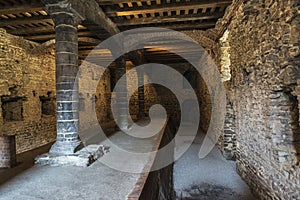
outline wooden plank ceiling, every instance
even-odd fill
[[[96,0],[105,13],[118,27],[122,31],[140,27],[160,27],[183,31],[186,30],[206,30],[214,27],[218,19],[224,15],[225,10],[232,2],[232,0],[151,0]],[[15,35],[24,37],[26,39],[40,43],[46,42],[55,38],[53,22],[43,9],[43,4],[38,0],[0,0],[0,28],[4,28],[9,33]],[[110,36],[104,30],[102,34],[92,32],[82,25],[78,25],[79,47],[79,51],[85,52],[93,48],[99,42]],[[146,50],[145,52],[152,55],[158,54],[149,48],[149,52]]]

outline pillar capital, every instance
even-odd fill
[[[72,8],[72,4],[68,1],[64,0],[42,0],[45,6],[44,7],[45,11],[50,15],[54,22],[56,27],[57,26],[63,24],[67,25],[71,25],[75,27],[85,18],[82,16]]]

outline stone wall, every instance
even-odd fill
[[[226,107],[226,113],[224,127],[224,132],[221,143],[221,150],[223,154],[224,157],[229,160],[235,160],[236,154],[236,126],[235,121],[236,119],[233,107],[233,104],[229,101],[228,100]]]
[[[80,135],[83,139],[85,134],[88,129],[92,128],[95,123],[90,117],[96,113],[97,119],[96,123],[99,123],[106,135],[109,135],[118,129],[113,116],[111,108],[116,106],[115,95],[116,95],[113,90],[117,81],[115,75],[116,64],[112,63],[106,70],[105,68],[83,60],[80,67],[79,83],[80,101],[79,111],[80,119]],[[138,92],[137,88],[138,82],[138,77],[137,73],[134,69],[134,65],[129,60],[126,63],[127,72],[131,69],[131,73],[127,73],[127,91],[132,90],[134,91],[132,96],[128,95],[130,116],[134,122],[139,119],[139,111]],[[146,84],[144,87],[144,96],[145,116],[148,116],[150,107],[155,104],[162,104],[169,105],[169,95],[164,95],[165,93],[158,94],[158,87],[151,84]],[[146,74],[144,75],[145,83],[148,78]]]
[[[205,133],[207,132],[210,121],[211,115],[211,101],[209,91],[206,84],[204,80],[199,73],[193,68],[191,64],[187,63],[180,63],[176,64],[170,64],[168,65],[182,74],[182,79],[178,80],[172,80],[177,87],[182,89],[179,98],[183,100],[182,106],[178,104],[180,103],[176,100],[178,98],[170,91],[165,88],[159,87],[156,90],[157,94],[160,98],[156,100],[161,103],[166,109],[168,113],[171,113],[175,120],[179,120],[181,114],[184,116],[188,123],[194,123],[195,117],[198,113],[196,113],[193,107],[197,103],[199,104],[200,117],[199,130]],[[191,92],[194,92],[198,98],[198,102],[193,102],[193,100],[187,98]],[[184,78],[188,80],[192,87],[194,91],[186,87],[183,83]],[[183,113],[180,112],[183,111]]]
[[[79,96],[80,100],[79,107],[80,127],[80,131],[84,131],[88,129],[94,125],[95,121],[93,121],[91,116],[95,114],[98,121],[95,123],[99,123],[104,126],[113,120],[112,114],[110,110],[111,91],[110,86],[110,77],[109,70],[105,70],[101,67],[83,60],[80,66],[80,72],[78,82],[79,80]]]
[[[0,29],[0,90],[0,135],[16,135],[16,139],[17,153],[23,152],[46,144],[55,140],[56,133],[55,108],[54,100],[55,88],[55,61],[52,53],[40,53],[33,50],[39,47],[39,45],[8,34],[2,29]],[[54,112],[46,112],[46,110],[51,110]]]
[[[80,125],[82,132],[92,126],[92,122],[90,120],[90,113],[97,113],[98,120],[102,128],[116,127],[115,125],[111,110],[111,101],[115,94],[111,93],[113,85],[111,83],[118,80],[110,80],[116,78],[110,76],[114,73],[115,63],[110,64],[112,65],[104,72],[105,69],[83,60],[80,67],[85,70],[82,71],[79,78],[80,96],[82,103],[80,103]],[[179,71],[182,75],[182,80],[172,80],[178,87],[183,89],[180,98],[182,98],[185,104],[190,100],[186,98],[191,91],[184,88],[183,81],[184,76],[189,72],[194,77],[186,77],[190,81],[191,78],[196,80],[192,84],[198,97],[198,102],[200,106],[201,114],[200,121],[200,129],[206,131],[208,127],[210,119],[210,99],[208,90],[205,83],[197,71],[191,71],[191,65],[185,63],[169,64],[169,66]],[[146,116],[148,116],[150,107],[156,104],[160,104],[164,106],[168,114],[175,120],[180,120],[180,107],[185,105],[180,105],[175,96],[168,88],[154,84],[146,84],[144,87],[144,103]],[[131,69],[133,73],[127,74],[127,90],[131,90],[133,88],[137,88],[138,80],[138,76],[134,69],[134,65],[129,61],[126,62],[127,72]],[[136,89],[132,96],[127,96],[130,99],[129,106],[131,117],[135,122],[139,117],[138,92]],[[197,113],[193,113],[194,109],[186,112],[189,116],[187,118],[192,121]],[[96,89],[92,85],[96,85],[101,75],[101,78]],[[144,78],[146,83],[149,78],[145,73]],[[117,102],[112,102],[113,107]],[[162,77],[164,80],[166,77]]]
[[[199,101],[200,109],[200,128],[203,133],[206,133],[208,129],[210,123],[211,117],[211,102],[210,95],[209,91],[205,82],[201,76],[198,76],[199,84],[198,83],[199,87],[197,93]]]
[[[286,1],[282,0],[250,0],[244,2],[239,8],[230,23],[228,40],[230,47],[231,71],[232,78],[228,84],[227,96],[232,107],[235,118],[235,128],[237,144],[236,156],[238,172],[261,199],[300,199],[300,169],[299,165],[300,145],[299,110],[299,67],[300,63],[299,50],[300,17],[299,10],[300,6],[297,0]]]

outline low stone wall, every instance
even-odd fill
[[[175,196],[173,184],[173,163],[159,170],[154,171],[149,174],[141,195],[139,198],[141,200],[146,199],[144,200],[151,199],[174,199]],[[161,148],[170,142],[173,138],[172,134],[173,134],[171,125],[168,126],[170,127],[167,127],[161,142],[160,147]],[[169,152],[168,156],[173,157],[174,153],[175,152]],[[155,162],[159,162],[156,158]]]
[[[170,200],[175,198],[173,183],[173,162],[171,164],[161,169],[141,174],[140,178],[138,181],[136,186],[128,197],[128,200],[134,200],[141,199],[139,200],[148,199],[170,199]],[[159,145],[152,150],[155,151],[159,146],[159,149],[170,143],[174,136],[173,134],[176,132],[176,128],[172,119],[169,119],[168,123],[165,129]],[[144,167],[148,170],[159,164],[161,157],[156,157],[149,163]],[[174,152],[173,150],[172,152],[168,152],[168,155],[162,155],[164,156],[168,156],[168,159],[173,160]]]

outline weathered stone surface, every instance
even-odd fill
[[[80,21],[78,16],[70,11],[69,4],[61,2],[62,4],[47,5],[47,12],[52,17],[55,24],[55,40],[56,45],[55,49],[56,77],[56,85],[57,121],[57,132],[56,141],[52,146],[49,153],[55,156],[73,155],[75,152],[76,147],[80,144],[78,136],[79,119],[79,115],[78,111],[79,107],[79,103],[78,82],[76,82],[76,78],[78,71],[78,45],[77,26]],[[68,43],[73,45],[66,46],[62,46],[61,43]],[[72,93],[68,92],[72,90]]]
[[[226,112],[224,128],[224,132],[221,143],[221,149],[225,158],[231,160],[235,160],[236,154],[236,123],[236,118],[235,117],[232,103],[228,101],[227,104],[226,108]]]
[[[237,168],[240,174],[251,187],[260,199],[298,199],[300,195],[300,188],[299,179],[300,175],[299,160],[299,137],[300,133],[299,122],[299,30],[299,5],[298,1],[268,0],[250,0],[243,3],[236,12],[228,27],[229,33],[228,39],[230,47],[231,73],[232,78],[227,85],[227,97],[233,106],[233,110],[235,127],[233,131],[236,135],[236,152]],[[225,123],[225,135],[227,135],[226,127]]]
[[[0,29],[0,85],[0,95],[4,101],[5,99],[9,100],[20,96],[21,104],[22,117],[17,120],[5,121],[3,117],[3,102],[1,102],[0,111],[0,135],[16,135],[16,144],[17,154],[46,144],[55,140],[55,134],[56,130],[55,123],[55,113],[49,114],[42,114],[42,102],[40,97],[48,97],[48,94],[55,94],[55,73],[53,52],[49,52],[41,54],[32,51],[39,46],[38,44],[24,40],[24,39],[7,34],[4,29]]]
[[[109,147],[101,145],[89,145],[72,155],[66,155],[56,156],[52,154],[46,154],[39,156],[35,159],[35,164],[41,165],[60,166],[74,166],[85,167],[89,166],[98,159],[108,152]]]

